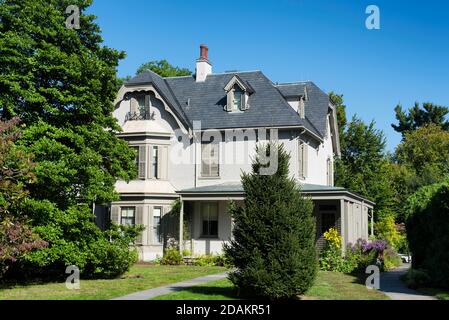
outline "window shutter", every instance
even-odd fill
[[[136,209],[135,223],[136,225],[141,224],[143,224],[143,206],[137,206]],[[142,244],[142,238],[143,232],[141,232],[137,238],[136,240],[136,244]]]
[[[242,110],[248,110],[249,108],[248,100],[249,98],[248,92],[244,91],[246,92],[242,95]]]
[[[168,146],[163,146],[159,148],[161,151],[161,156],[159,161],[161,164],[160,179],[165,180],[169,179],[168,178]]]
[[[304,178],[304,145],[303,141],[299,140],[298,141],[298,172],[299,178]]]
[[[140,115],[143,116],[145,117],[143,119],[147,120],[151,119],[149,118],[150,110],[150,95],[146,94],[144,100],[144,114]]]
[[[234,98],[234,92],[232,89],[228,91],[227,96],[227,100],[226,111],[232,111],[233,102]]]
[[[119,223],[119,207],[117,206],[112,206],[111,209],[111,222],[118,223]]]
[[[146,94],[148,95],[145,95],[145,106],[146,110],[149,110],[150,104],[150,95]]]
[[[153,243],[154,235],[154,225],[153,210],[153,206],[149,206],[149,210],[148,221],[146,232],[147,230],[147,235],[148,239],[147,240],[147,244],[151,244]]]
[[[308,175],[308,144],[303,143],[304,153],[303,163],[304,167],[304,172],[303,174],[305,179]]]
[[[141,179],[145,179],[146,173],[146,146],[139,146],[139,154],[138,173],[138,177]]]
[[[133,114],[137,113],[138,109],[138,103],[137,99],[133,98],[131,98],[130,101],[130,110],[131,114]]]

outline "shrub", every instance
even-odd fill
[[[431,279],[429,275],[426,270],[420,269],[409,269],[409,271],[404,275],[402,279],[406,285],[410,288],[415,289],[428,286],[431,282]]]
[[[214,255],[200,255],[196,257],[194,261],[194,265],[199,266],[214,266],[215,264],[215,259]]]
[[[410,250],[413,256],[412,265],[414,269],[425,269],[433,285],[445,288],[449,288],[449,201],[449,179],[445,182],[423,187],[409,198],[407,202],[407,217],[406,224]]]
[[[401,233],[397,230],[394,218],[393,216],[386,216],[375,224],[376,236],[378,239],[382,239],[386,241],[392,248],[398,250],[401,242],[404,237]]]
[[[401,259],[397,253],[393,248],[388,248],[384,251],[383,256],[383,266],[384,270],[390,270],[394,268],[399,266],[402,262]]]
[[[309,289],[312,285],[317,271],[317,261],[315,243],[315,222],[313,216],[313,206],[312,201],[302,195],[295,180],[289,177],[289,156],[282,145],[269,144],[268,148],[262,147],[257,147],[257,156],[252,166],[252,173],[242,173],[242,183],[246,194],[243,206],[230,205],[230,213],[234,221],[233,238],[229,245],[225,245],[225,253],[237,270],[230,273],[230,281],[244,294],[275,299],[293,298]],[[270,173],[268,168],[261,163],[261,158],[270,152],[270,159],[277,158],[277,171]],[[276,164],[270,162],[271,168]]]
[[[331,228],[323,234],[326,241],[325,246],[321,253],[320,259],[319,260],[320,268],[325,271],[337,271],[339,272],[343,270],[345,261],[342,256],[341,246],[342,238],[338,233],[338,232],[335,228]]]
[[[162,257],[161,264],[166,265],[179,265],[183,263],[183,257],[180,252],[179,250],[174,247],[170,247],[172,248],[167,248],[164,252],[163,259]]]

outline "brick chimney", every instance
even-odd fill
[[[196,61],[196,82],[202,82],[206,80],[207,75],[208,75],[212,73],[212,66],[209,60],[208,59],[208,48],[206,45],[202,44],[201,46],[200,44],[200,56]]]

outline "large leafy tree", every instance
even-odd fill
[[[113,185],[118,178],[128,180],[135,175],[134,153],[125,142],[117,138],[116,134],[120,129],[111,113],[117,85],[116,72],[118,61],[124,57],[124,53],[103,46],[99,26],[94,22],[95,16],[84,14],[92,0],[1,0],[0,12],[0,114],[6,118],[20,116],[25,127],[21,139],[17,142],[25,152],[34,154],[36,182],[30,186],[30,199],[27,209],[35,230],[51,245],[29,258],[30,262],[48,270],[49,264],[63,274],[63,265],[78,263],[86,271],[93,258],[88,256],[94,245],[102,244],[106,236],[93,224],[92,203],[106,203],[117,198]],[[70,29],[66,27],[66,8],[70,5],[77,5],[80,11],[80,29]]]
[[[155,60],[144,63],[140,65],[136,72],[136,75],[143,73],[146,70],[150,70],[154,72],[162,77],[166,77],[187,76],[192,75],[192,71],[186,68],[182,68],[175,66],[171,65],[167,60],[164,59],[160,60]],[[131,79],[131,76],[127,76],[119,79],[119,87],[125,82]]]
[[[395,156],[398,163],[406,168],[410,173],[406,185],[410,186],[415,190],[422,186],[439,182],[449,175],[449,132],[442,129],[439,125],[433,124],[428,124],[413,131],[405,133],[403,141],[397,146]]]
[[[391,187],[391,182],[390,178],[391,168],[388,160],[385,154],[385,138],[382,131],[375,129],[375,124],[373,121],[366,125],[359,117],[354,116],[348,124],[341,137],[345,142],[341,149],[341,158],[336,160],[335,182],[337,186],[342,186],[360,194],[376,202],[377,219],[385,215],[393,214],[390,209],[395,199],[394,191]]]
[[[392,126],[396,131],[401,133],[404,138],[406,133],[417,129],[427,124],[435,124],[441,126],[445,130],[449,130],[449,121],[446,117],[449,113],[449,108],[445,106],[439,106],[429,102],[423,103],[421,107],[417,101],[414,106],[406,111],[402,109],[401,105],[397,105],[395,109],[396,118],[399,124],[392,124]]]
[[[163,59],[163,60],[150,61],[146,63],[144,63],[138,68],[136,73],[137,75],[149,69],[156,73],[162,77],[188,76],[192,75],[192,71],[186,68],[182,68],[175,66],[171,65],[167,60]]]
[[[233,238],[230,244],[225,247],[226,253],[237,270],[230,275],[231,281],[244,293],[275,299],[284,298],[291,298],[303,293],[312,285],[316,274],[317,266],[315,243],[315,222],[312,214],[313,206],[311,200],[306,198],[302,195],[294,179],[290,178],[288,170],[289,156],[282,146],[278,146],[271,144],[268,149],[278,148],[278,171],[272,175],[260,175],[261,164],[260,157],[256,157],[252,167],[252,173],[242,173],[242,183],[246,194],[243,206],[232,205],[230,211],[234,221]],[[258,151],[267,152],[263,146]]]

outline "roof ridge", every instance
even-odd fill
[[[278,83],[274,85],[277,86],[284,86],[291,85],[302,84],[306,84],[312,82],[311,80],[303,80],[301,81],[292,82]]]
[[[231,74],[248,73],[263,72],[260,70],[249,70],[247,71],[231,71],[225,72],[213,73],[207,75],[209,76],[220,75]]]

